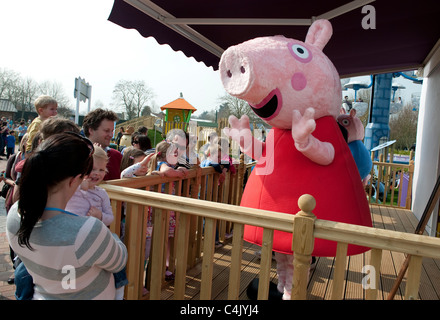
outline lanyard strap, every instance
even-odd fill
[[[58,211],[69,215],[78,216],[75,214],[70,212],[63,209],[52,207],[46,207],[45,210],[48,211]]]

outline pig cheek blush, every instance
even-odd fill
[[[299,71],[292,76],[291,83],[294,90],[299,91],[303,90],[306,86],[307,85],[307,81],[305,75]]]
[[[281,109],[282,103],[282,98],[281,93],[279,89],[274,89],[263,101],[256,105],[249,104],[253,111],[261,118],[267,121],[277,116]]]

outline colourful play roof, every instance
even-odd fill
[[[161,107],[161,109],[162,111],[166,109],[182,109],[196,111],[197,109],[195,108],[190,104],[182,97],[179,98]]]

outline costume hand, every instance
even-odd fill
[[[292,136],[294,140],[296,145],[302,148],[306,147],[308,145],[311,134],[316,128],[316,123],[314,119],[314,114],[315,112],[313,108],[309,108],[305,110],[304,115],[301,116],[300,112],[295,109],[292,113]]]
[[[239,120],[235,116],[231,115],[228,120],[231,127],[229,128],[227,127],[223,129],[224,133],[233,140],[239,143],[242,148],[247,149],[247,144],[252,144],[253,139],[249,123],[249,119],[247,115],[243,115]]]

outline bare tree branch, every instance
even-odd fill
[[[143,109],[147,106],[147,102],[153,98],[154,96],[152,89],[147,86],[144,81],[137,80],[137,81],[124,80],[120,80],[115,86],[113,93],[113,99],[116,105],[122,108],[126,113],[129,120],[140,116]]]

